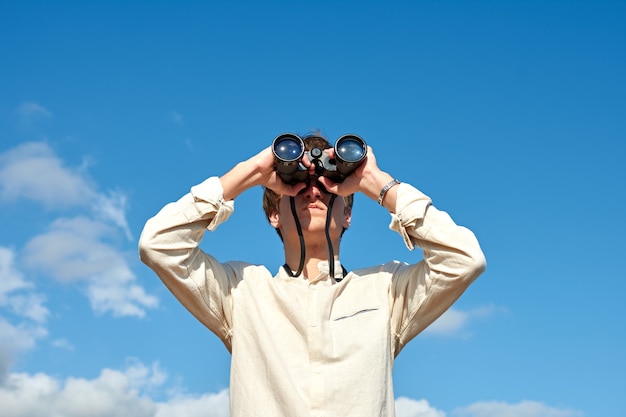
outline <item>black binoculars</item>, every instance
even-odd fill
[[[309,162],[314,165],[316,175],[326,177],[337,183],[341,182],[355,170],[365,159],[367,152],[367,146],[364,140],[357,135],[347,134],[340,137],[336,142],[334,148],[335,157],[331,158],[323,149],[313,148],[306,153]],[[275,158],[275,170],[283,181],[288,184],[292,184],[309,181],[309,172],[301,161],[305,153],[305,145],[303,139],[293,133],[285,133],[276,137],[271,145]]]

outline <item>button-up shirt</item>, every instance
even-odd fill
[[[340,281],[328,276],[328,262],[320,262],[320,275],[311,279],[290,276],[282,267],[275,276],[266,267],[242,262],[221,262],[198,248],[206,230],[212,231],[233,213],[234,201],[223,201],[223,191],[219,178],[213,177],[196,186],[178,201],[167,205],[147,223],[140,239],[140,254],[143,261],[152,268],[175,296],[195,317],[220,338],[232,355],[230,388],[231,417],[341,417],[394,417],[394,399],[392,383],[393,361],[405,344],[440,316],[484,269],[485,260],[474,234],[466,228],[456,225],[446,213],[435,208],[429,198],[413,187],[404,183],[398,186],[396,213],[392,215],[390,228],[400,233],[409,249],[423,248],[423,260],[413,264],[395,261],[350,272]],[[341,267],[338,263],[334,269],[341,275]]]

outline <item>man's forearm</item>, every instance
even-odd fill
[[[227,201],[233,200],[239,195],[248,189],[258,185],[262,184],[262,179],[263,173],[253,158],[239,163],[232,169],[219,178],[224,190],[224,200]]]

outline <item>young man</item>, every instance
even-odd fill
[[[302,161],[309,171],[309,181],[290,185],[283,182],[274,169],[275,159],[270,147],[218,177],[212,177],[194,187],[178,201],[167,205],[147,223],[140,239],[140,256],[190,312],[220,338],[232,355],[230,392],[232,417],[270,416],[277,417],[326,416],[389,417],[394,415],[392,372],[394,359],[405,345],[444,312],[485,269],[485,260],[475,236],[468,229],[456,225],[446,213],[436,209],[429,198],[410,185],[398,182],[378,166],[371,147],[363,163],[340,184],[319,175],[305,156]],[[264,206],[269,222],[279,233],[284,244],[285,265],[274,275],[263,266],[239,262],[222,263],[200,249],[199,244],[206,230],[212,231],[232,214],[236,197],[246,190],[259,185],[265,187]],[[395,261],[354,271],[345,271],[339,261],[341,235],[350,226],[352,194],[360,192],[378,202],[391,213],[391,228],[402,236],[408,248],[421,247],[424,259],[411,265]],[[325,139],[313,136],[304,139],[308,148],[321,139],[332,157],[333,150]],[[366,243],[375,250],[376,236]]]

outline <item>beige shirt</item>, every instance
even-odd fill
[[[373,417],[394,416],[392,373],[394,358],[407,343],[443,313],[484,269],[485,260],[475,236],[468,229],[456,225],[447,214],[433,207],[429,198],[408,184],[398,185],[397,213],[392,215],[390,228],[400,233],[409,249],[419,246],[424,252],[424,260],[412,265],[395,261],[349,272],[340,283],[329,277],[327,262],[321,262],[321,275],[310,281],[303,277],[290,277],[282,268],[275,276],[262,266],[239,262],[221,263],[198,248],[207,229],[212,231],[232,214],[235,203],[222,201],[223,190],[219,178],[213,177],[196,186],[178,201],[167,205],[147,223],[140,239],[140,254],[143,261],[154,270],[179,301],[199,320],[220,338],[232,355],[230,391],[231,401],[231,417],[338,417],[342,416]]]

